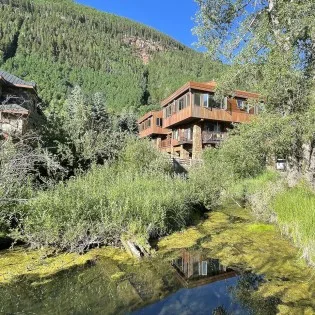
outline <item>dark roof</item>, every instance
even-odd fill
[[[24,113],[28,113],[28,110],[21,106],[17,104],[3,104],[1,105],[0,106],[0,112],[7,112]]]
[[[7,83],[15,86],[19,86],[29,88],[35,88],[36,86],[37,85],[33,82],[27,82],[7,72],[0,69],[0,78],[1,78]]]

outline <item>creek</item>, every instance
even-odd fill
[[[7,314],[217,314],[315,314],[315,272],[300,257],[300,253],[278,230],[275,226],[258,222],[251,216],[250,211],[231,205],[225,206],[207,214],[207,219],[185,230],[161,239],[157,244],[155,253],[152,258],[136,260],[120,249],[106,248],[94,249],[85,255],[63,254],[56,257],[22,248],[0,252],[0,314]]]

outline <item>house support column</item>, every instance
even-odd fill
[[[195,124],[193,127],[193,134],[192,153],[192,159],[200,159],[202,154],[202,132],[201,125],[199,124]]]
[[[180,150],[180,159],[189,160],[189,153],[184,147],[184,145],[181,145]]]
[[[158,150],[161,149],[161,139],[159,136],[156,140],[156,146]]]

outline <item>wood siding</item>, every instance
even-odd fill
[[[172,131],[161,126],[157,126],[156,122],[157,118],[163,119],[163,114],[162,110],[159,111],[152,111],[146,114],[138,120],[139,132],[139,137],[142,138],[155,135],[166,135],[168,134]],[[145,122],[149,120],[151,121],[151,124],[149,128],[143,129],[140,128],[141,124],[145,123]]]
[[[182,110],[175,113],[169,117],[163,119],[163,128],[168,128],[175,125],[195,119],[213,120],[217,121],[234,122],[238,123],[249,122],[253,118],[253,114],[254,110],[252,108],[249,113],[245,110],[237,109],[236,100],[234,99],[228,99],[228,108],[226,109],[208,108],[200,106],[196,106],[191,104],[187,107]]]

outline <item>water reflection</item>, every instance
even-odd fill
[[[253,293],[258,289],[259,285],[263,280],[263,277],[250,273],[239,274],[232,269],[221,264],[219,260],[207,257],[207,253],[200,251],[193,251],[183,250],[177,258],[172,260],[171,265],[175,268],[177,276],[183,287],[173,294],[160,301],[140,309],[132,313],[134,315],[180,315],[197,314],[201,315],[206,314],[221,315],[240,314],[244,315],[251,314],[266,314],[271,315],[277,313],[276,307],[279,302],[275,299],[261,299],[257,297],[253,297]]]
[[[214,282],[219,280],[231,278],[236,276],[236,272],[233,270],[224,266],[220,263],[219,259],[208,258],[205,254],[200,251],[191,251],[183,250],[180,257],[172,261],[173,267],[177,270],[179,278],[184,285],[188,287],[196,286],[211,282]]]
[[[133,264],[101,258],[94,264],[89,266],[76,268],[60,273],[54,277],[41,279],[35,276],[25,276],[20,278],[8,285],[0,286],[0,294],[1,298],[0,309],[1,314],[102,314],[127,314],[133,311],[133,314],[170,314],[174,315],[179,314],[266,314],[271,315],[276,313],[277,301],[262,300],[253,294],[258,288],[262,278],[250,273],[244,274],[237,274],[231,269],[221,265],[219,260],[207,257],[207,252],[182,250],[174,260],[158,258]]]

